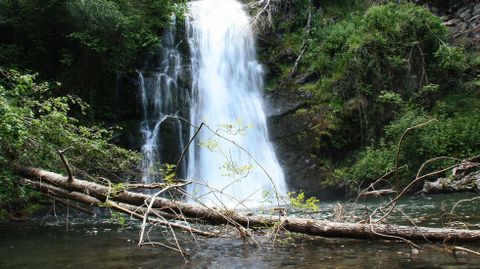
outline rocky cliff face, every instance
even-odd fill
[[[426,5],[436,14],[443,17],[446,26],[450,27],[454,33],[452,37],[457,40],[461,41],[466,45],[470,47],[479,48],[480,44],[480,1],[476,0],[434,0],[427,1],[416,1],[420,4]]]
[[[272,109],[269,118],[270,140],[274,143],[277,156],[284,170],[287,183],[292,191],[304,191],[307,196],[316,196],[324,199],[335,198],[342,192],[330,187],[326,180],[332,172],[328,165],[318,158],[318,149],[316,146],[316,142],[311,135],[311,119],[296,112],[303,109],[305,96],[297,95],[284,90],[268,96],[268,100],[271,104]]]

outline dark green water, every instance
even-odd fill
[[[366,268],[443,268],[447,269],[460,268],[480,268],[480,257],[467,254],[458,254],[457,257],[446,251],[441,244],[425,244],[418,254],[412,254],[409,245],[394,242],[312,238],[295,239],[294,244],[270,246],[267,238],[260,239],[263,243],[262,249],[238,239],[200,239],[196,242],[181,237],[183,247],[187,249],[191,255],[187,264],[177,253],[161,248],[138,248],[135,242],[138,238],[138,227],[133,225],[127,228],[99,221],[73,224],[67,233],[64,224],[54,221],[44,222],[36,221],[27,223],[0,224],[0,269],[19,268],[185,268]],[[460,198],[466,198],[465,195],[444,195],[439,196],[411,198],[399,205],[411,219],[423,225],[438,226],[443,211]],[[480,229],[479,199],[474,202],[462,204],[458,209],[458,219],[471,224],[470,228]],[[333,204],[325,203],[320,205],[325,213],[333,209]],[[480,250],[480,244],[465,245],[474,250]],[[375,206],[373,202],[365,202],[365,206]]]

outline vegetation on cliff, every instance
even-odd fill
[[[401,176],[408,181],[424,161],[437,156],[448,156],[462,158],[480,153],[480,126],[477,119],[480,107],[480,79],[478,72],[480,61],[478,51],[465,45],[464,41],[451,39],[452,33],[443,23],[442,19],[423,6],[409,3],[371,4],[367,1],[323,1],[316,6],[314,1],[300,1],[292,4],[291,10],[278,16],[275,30],[265,38],[267,48],[262,56],[270,65],[270,83],[275,95],[288,94],[305,103],[295,114],[295,120],[305,123],[306,127],[299,129],[296,138],[301,145],[306,140],[310,141],[310,146],[307,150],[310,155],[321,160],[336,172],[322,177],[324,184],[351,185],[355,187],[361,182],[371,182],[395,168],[396,149],[399,138],[407,128],[432,119],[437,120],[408,134],[402,144],[399,163],[407,165]],[[291,76],[294,60],[300,54],[302,40],[306,40],[306,50],[295,76]],[[309,33],[305,34],[308,12],[312,18]],[[431,167],[446,165],[440,162]]]

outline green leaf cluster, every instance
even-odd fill
[[[73,107],[83,111],[87,106],[79,98],[72,96],[57,96],[52,93],[60,86],[56,83],[36,82],[36,75],[25,74],[12,69],[8,70],[0,69],[0,166],[3,172],[0,176],[0,194],[2,202],[6,203],[10,200],[24,197],[14,172],[14,165],[17,164],[37,167],[61,173],[65,171],[56,151],[70,148],[65,154],[77,176],[120,176],[135,167],[139,160],[139,155],[111,144],[107,141],[111,137],[112,131],[96,126],[85,126],[80,124],[78,120],[70,116],[69,111]]]
[[[94,108],[89,110],[90,116],[96,115],[107,118],[114,94],[116,76],[121,73],[132,73],[132,70],[141,66],[146,55],[160,45],[160,39],[165,29],[171,28],[174,13],[181,22],[185,0],[144,0],[140,1],[120,0],[0,0],[0,28],[2,35],[0,42],[0,67],[22,70],[32,70],[39,73],[42,79],[61,81],[65,86],[65,93],[75,94],[88,101]]]
[[[412,100],[433,103],[438,96],[420,91],[424,85],[434,82],[441,86],[439,92],[447,90],[443,82],[444,72],[451,72],[449,79],[456,79],[465,69],[465,57],[462,50],[445,44],[442,40],[446,40],[448,32],[440,18],[434,15],[426,8],[412,4],[387,4],[371,6],[365,13],[353,13],[347,19],[334,23],[328,23],[315,31],[309,45],[310,48],[306,56],[305,72],[314,72],[321,78],[312,86],[300,88],[313,94],[313,106],[331,106],[330,117],[340,119],[340,122],[334,125],[340,147],[345,144],[368,145],[382,132],[383,126],[396,117],[398,109],[405,102]],[[352,135],[352,127],[355,131],[356,135]]]
[[[318,204],[320,201],[315,197],[311,197],[307,198],[305,197],[305,193],[303,191],[298,193],[298,194],[294,192],[290,192],[288,193],[289,203],[292,209],[300,210],[302,211],[313,212],[318,211],[319,207],[318,208]]]
[[[426,122],[433,117],[436,121],[407,133],[400,149],[400,165],[406,165],[407,171],[401,175],[404,183],[408,183],[425,160],[440,156],[446,156],[458,158],[466,158],[474,156],[480,153],[480,126],[477,116],[480,112],[480,101],[477,96],[469,95],[469,99],[460,94],[454,94],[441,101],[437,102],[432,111],[428,112],[418,107],[408,107],[404,109],[400,116],[385,127],[385,136],[380,142],[364,149],[356,156],[355,161],[351,166],[337,170],[337,175],[345,180],[357,182],[361,180],[372,181],[387,173],[395,168],[395,157],[398,141],[407,128]],[[428,166],[426,172],[452,165],[451,161],[440,161]]]

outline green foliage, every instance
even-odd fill
[[[74,31],[67,36],[77,42],[86,50],[101,55],[108,55],[112,57],[109,64],[116,70],[124,68],[133,61],[135,61],[139,54],[159,44],[159,38],[162,29],[169,27],[170,19],[175,7],[172,2],[168,3],[164,1],[150,1],[149,5],[145,3],[135,6],[125,1],[97,0],[87,0],[83,1],[74,1],[68,2],[66,7],[70,16],[72,17]]]
[[[388,103],[400,105],[403,103],[403,100],[401,95],[397,93],[389,91],[381,91],[380,95],[378,97],[378,101],[384,103]],[[433,84],[428,84],[431,85]]]
[[[165,167],[162,169],[161,170],[163,176],[163,180],[167,183],[172,183],[177,177],[175,171],[176,165],[166,163],[162,165]]]
[[[218,130],[234,136],[237,135],[245,136],[248,129],[254,128],[254,124],[245,124],[243,119],[242,118],[238,118],[233,124],[231,123],[219,124],[218,126]]]
[[[78,124],[78,120],[68,115],[71,106],[76,106],[83,111],[87,106],[79,99],[72,96],[66,96],[56,97],[52,95],[52,85],[45,82],[41,83],[35,83],[35,75],[22,74],[13,70],[2,70],[3,75],[0,86],[0,99],[1,109],[0,133],[1,139],[0,148],[3,156],[12,155],[19,162],[32,164],[49,169],[57,168],[57,162],[51,162],[58,159],[56,151],[70,147],[74,148],[66,153],[71,163],[93,174],[101,168],[106,171],[120,171],[128,167],[135,158],[127,151],[109,144],[107,140],[111,135],[111,131],[97,127],[87,127]]]
[[[222,172],[222,176],[237,178],[242,178],[247,176],[255,167],[254,165],[250,164],[244,165],[240,165],[237,163],[230,160],[224,163],[221,168]]]
[[[419,96],[418,92],[428,79],[442,78],[441,70],[430,68],[439,65],[449,69],[461,71],[462,63],[457,63],[463,54],[461,50],[444,45],[441,40],[446,40],[447,32],[440,19],[425,8],[411,4],[388,4],[370,7],[364,14],[356,13],[346,20],[333,24],[328,24],[314,32],[306,59],[310,72],[317,72],[323,77],[311,91],[315,95],[313,106],[324,105],[338,108],[338,102],[342,103],[341,108],[334,111],[333,118],[342,118],[342,124],[336,124],[339,139],[346,139],[348,144],[367,145],[381,132],[384,125],[396,117],[395,111],[406,101],[432,96]],[[360,135],[350,137],[353,128]]]
[[[37,71],[43,79],[61,80],[70,94],[76,94],[94,106],[98,115],[108,115],[100,112],[107,105],[112,105],[115,79],[118,73],[127,72],[141,65],[143,56],[160,44],[160,37],[165,29],[170,28],[172,14],[182,15],[185,1],[165,0],[132,1],[120,0],[16,0],[12,1],[2,0],[0,4],[0,28],[2,32],[2,40],[0,44],[0,67]]]
[[[210,139],[206,141],[201,141],[200,140],[199,145],[208,149],[209,151],[213,152],[220,151],[219,144],[218,140],[214,139]]]
[[[72,96],[65,96],[57,97],[53,95],[54,89],[59,87],[57,83],[36,82],[36,75],[23,74],[14,70],[8,70],[0,69],[0,166],[3,172],[0,178],[0,196],[2,201],[10,201],[18,198],[22,199],[25,195],[15,178],[11,165],[16,163],[39,167],[57,172],[64,173],[64,169],[57,154],[58,150],[70,148],[65,154],[77,175],[110,176],[114,174],[119,175],[131,169],[139,160],[138,155],[130,151],[115,146],[107,142],[113,132],[96,126],[89,127],[80,125],[78,120],[68,115],[72,106],[76,107],[80,110],[84,110],[87,106],[79,99]]]
[[[392,171],[395,166],[395,148],[393,144],[387,145],[383,142],[378,146],[365,148],[362,152],[357,155],[357,159],[352,166],[336,170],[335,172],[337,177],[341,178],[349,185],[355,186],[363,180],[367,180],[368,181],[377,179],[388,172]]]
[[[330,163],[337,168],[333,179],[338,185],[368,183],[394,169],[398,139],[406,129],[434,118],[439,121],[409,132],[403,142],[400,153],[400,166],[407,164],[407,169],[402,169],[401,175],[407,181],[423,162],[430,158],[444,155],[462,158],[480,153],[478,131],[479,126],[476,117],[480,106],[479,77],[480,58],[478,52],[467,51],[459,45],[448,44],[452,37],[441,18],[431,13],[426,7],[403,1],[382,1],[388,4],[373,4],[369,1],[313,1],[314,9],[309,8],[309,2],[294,3],[302,7],[297,14],[278,23],[283,40],[266,53],[273,71],[284,85],[282,91],[296,90],[306,104],[295,115],[297,121],[310,123],[296,136],[299,142],[308,140],[311,147],[306,150],[316,157]],[[307,46],[295,78],[288,79],[294,61],[297,57],[304,39],[306,16],[309,10],[313,10],[310,36],[305,39]],[[430,168],[442,166],[443,162],[438,162]]]
[[[439,91],[440,86],[437,84],[429,83],[431,84],[424,85],[421,90],[420,92],[423,94],[436,93]]]
[[[127,219],[125,215],[125,214],[114,211],[111,211],[111,217],[110,217],[112,221],[116,222],[122,226],[123,227],[125,227],[127,224]]]
[[[299,193],[291,192],[288,193],[288,198],[290,202],[290,206],[294,209],[299,210],[311,212],[318,211],[318,203],[320,202],[316,197],[312,197],[305,199],[305,194],[303,191]]]
[[[6,169],[2,162],[0,162],[0,167],[3,169],[0,173],[0,212],[7,204],[23,202],[28,200],[37,195],[29,191],[27,187],[18,184],[19,179],[17,175],[13,173],[10,169]],[[0,221],[2,218],[0,216]]]
[[[464,51],[460,48],[454,47],[444,44],[442,44],[434,54],[436,61],[437,62],[435,66],[441,71],[448,71],[454,73],[460,73],[464,72],[467,67],[466,56]]]
[[[127,188],[124,184],[120,182],[120,183],[115,184],[111,185],[109,191],[107,200],[111,198],[113,198],[117,197],[126,190],[127,190]]]
[[[405,136],[400,153],[400,165],[407,165],[408,171],[402,175],[405,183],[409,182],[425,160],[440,156],[449,156],[459,158],[465,158],[480,154],[480,128],[477,117],[480,112],[480,102],[478,99],[468,105],[463,104],[463,109],[456,108],[460,104],[453,102],[449,105],[439,101],[434,108],[437,121],[410,132]],[[398,141],[404,132],[408,128],[428,121],[430,116],[425,111],[409,106],[400,117],[385,127],[386,142],[381,142],[373,147],[367,147],[357,155],[355,163],[350,167],[337,170],[337,175],[347,181],[372,181],[392,170],[395,166],[395,157]],[[430,166],[430,169],[444,167],[450,163],[438,162]]]
[[[245,124],[242,118],[238,118],[234,123],[229,123],[219,124],[216,132],[217,138],[210,138],[206,141],[200,141],[199,145],[206,148],[210,151],[222,155],[225,161],[220,168],[223,176],[232,178],[235,180],[239,180],[247,176],[255,167],[254,165],[250,164],[243,164],[235,162],[231,157],[229,152],[224,148],[221,147],[222,143],[218,141],[221,140],[225,142],[229,139],[223,136],[225,132],[229,136],[227,137],[245,136],[248,130],[249,129],[255,127],[251,124]],[[227,141],[230,142],[234,141]]]

